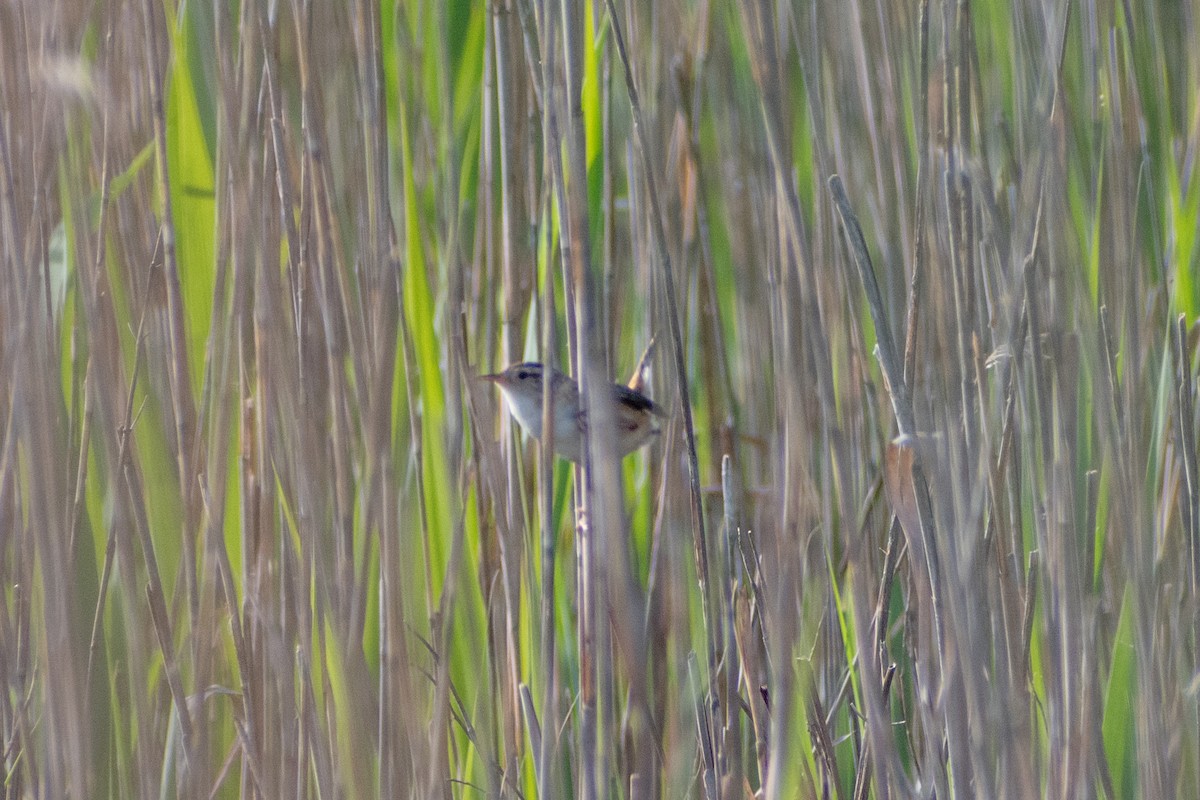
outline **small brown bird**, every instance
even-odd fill
[[[510,366],[502,372],[480,377],[499,386],[513,416],[526,431],[540,440],[542,433],[542,399],[545,376],[549,373],[554,394],[554,449],[558,455],[576,463],[582,461],[583,445],[582,435],[586,429],[585,415],[581,412],[578,384],[565,374],[536,362],[525,362]],[[655,418],[665,416],[663,409],[642,393],[626,386],[612,384],[608,387],[616,428],[616,449],[619,457],[623,457],[653,440],[660,431]]]

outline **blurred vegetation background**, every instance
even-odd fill
[[[446,797],[1159,798],[1200,796],[1200,488],[1196,379],[1200,301],[1200,17],[1193,2],[538,2],[98,2],[17,0],[0,5],[0,666],[5,797]],[[619,464],[598,456],[587,478],[515,430],[481,375],[527,358],[622,382],[653,338],[649,393],[671,413],[656,444]]]

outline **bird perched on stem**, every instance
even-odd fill
[[[553,445],[557,454],[573,462],[580,463],[583,456],[583,439],[587,424],[586,415],[581,411],[579,389],[575,380],[560,372],[536,362],[523,362],[509,367],[502,372],[480,377],[499,386],[511,413],[525,430],[540,440],[542,436],[542,405],[544,380],[552,381],[554,426]],[[612,403],[618,457],[623,457],[652,441],[660,431],[655,418],[665,417],[664,410],[640,391],[642,371],[646,360],[644,356],[631,384],[639,388],[611,383],[606,389]]]

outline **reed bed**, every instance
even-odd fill
[[[12,2],[0,6],[0,664],[5,797],[20,798],[1036,798],[1200,797],[1200,416],[1195,375],[1200,357],[1200,20],[1192,3],[746,2],[153,2]],[[619,464],[597,418],[586,469],[555,459],[515,428],[482,375],[523,359],[553,362],[593,386],[625,378],[652,340],[649,393],[670,412],[658,441]]]

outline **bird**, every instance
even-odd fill
[[[536,362],[522,362],[508,367],[501,372],[479,376],[484,380],[498,385],[512,415],[525,430],[540,441],[542,437],[543,416],[542,409],[544,380],[548,374],[553,392],[554,436],[553,446],[557,455],[579,464],[583,458],[583,439],[587,422],[585,413],[581,411],[579,389],[576,381],[558,370]],[[605,391],[611,400],[616,434],[615,444],[618,457],[622,458],[651,442],[660,432],[656,419],[666,416],[663,408],[637,389],[610,383]]]

